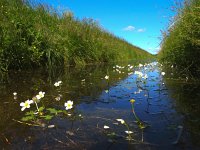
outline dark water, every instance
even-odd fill
[[[172,74],[168,72],[162,77],[161,70],[158,64],[153,63],[144,67],[136,67],[132,68],[126,64],[120,65],[123,67],[103,66],[88,66],[85,68],[66,68],[64,72],[60,71],[55,72],[50,76],[41,71],[25,72],[11,72],[6,76],[2,77],[0,85],[0,145],[1,149],[96,149],[102,150],[103,149],[132,149],[173,149],[177,150],[186,149],[199,149],[200,145],[200,84],[192,82],[188,80],[174,79]],[[73,108],[67,111],[69,114],[58,115],[49,120],[40,119],[36,122],[41,126],[31,126],[36,123],[28,120],[29,125],[21,120],[25,113],[31,110],[36,110],[35,104],[31,104],[31,107],[21,111],[20,103],[35,96],[40,91],[45,91],[45,96],[38,105],[57,109],[61,110],[65,110],[64,103],[71,99],[74,103]],[[130,99],[135,99],[134,108],[137,115],[148,127],[144,129],[140,129],[132,112]],[[133,134],[131,134],[133,140],[127,140],[126,127],[115,119],[123,119],[128,125]],[[148,75],[148,79],[139,79],[133,71],[140,71]],[[54,83],[60,80],[64,83],[59,87],[55,87]],[[13,97],[13,92],[17,92],[17,96]],[[104,125],[109,126],[109,129],[104,129]],[[109,75],[108,81],[103,77]],[[116,136],[108,136],[113,134],[114,132]],[[178,138],[178,144],[174,143]],[[179,138],[177,137],[181,133]]]

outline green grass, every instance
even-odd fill
[[[172,65],[176,67],[180,72],[182,74],[185,76],[198,77],[200,77],[200,23],[200,1],[198,0],[185,0],[181,8],[180,6],[177,10],[177,14],[172,22],[173,22],[173,25],[169,26],[167,30],[165,31],[163,35],[163,39],[161,49],[158,56],[161,62],[168,65]]]
[[[42,67],[46,68],[50,70],[59,66],[72,65],[83,65],[96,62],[110,62],[122,60],[137,59],[142,59],[152,57],[152,55],[141,49],[128,43],[124,40],[117,37],[105,30],[96,22],[92,19],[77,19],[72,12],[66,11],[61,14],[55,9],[43,4],[35,4],[31,1],[17,0],[1,0],[0,5],[0,71],[7,71],[13,69],[19,70],[24,69],[32,69]]]

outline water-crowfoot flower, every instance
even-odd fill
[[[164,76],[165,74],[165,72],[161,72],[161,75]]]
[[[137,66],[142,67],[143,67],[143,64],[140,64]]]
[[[104,125],[104,129],[109,129],[110,127],[106,125]]]
[[[70,113],[66,114],[70,117],[73,115]]]
[[[56,82],[55,81],[54,86],[58,87],[60,85],[58,84],[60,83]]]
[[[132,134],[134,132],[130,131],[124,131],[128,134]]]
[[[129,73],[128,74],[128,75],[132,75],[134,73],[131,72]]]
[[[147,79],[148,77],[148,75],[146,74],[142,76],[143,79]]]
[[[122,119],[115,119],[118,121],[122,124],[125,124],[125,121]]]
[[[143,73],[138,71],[134,71],[136,72],[134,73],[140,77],[144,76],[143,75]]]
[[[105,93],[108,93],[109,91],[110,90],[105,90]]]
[[[30,104],[34,103],[33,102],[33,100],[26,100],[25,102],[21,102],[20,104],[21,108],[22,106],[21,111],[23,111],[27,108],[30,108]]]
[[[17,94],[18,93],[14,92],[13,95],[16,96]]]
[[[63,105],[67,108],[64,109],[68,110],[73,108],[73,101],[69,100]]]
[[[130,66],[129,69],[132,69],[133,67],[134,66]]]
[[[62,83],[62,81],[57,81],[59,82],[55,82],[54,85],[55,86],[57,87],[61,85]]]
[[[38,95],[36,95],[36,97],[38,100],[44,97],[45,92],[40,91]]]
[[[15,101],[17,98],[17,93],[15,92],[13,93],[14,99]]]
[[[107,81],[109,78],[109,76],[106,75],[105,78]]]

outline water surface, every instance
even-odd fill
[[[95,65],[82,68],[66,68],[64,72],[59,71],[50,76],[41,71],[23,72],[11,72],[1,80],[0,87],[0,115],[1,119],[0,124],[0,147],[4,149],[101,149],[178,149],[198,149],[200,144],[199,138],[200,138],[200,112],[199,91],[200,87],[198,83],[194,83],[187,80],[175,79],[169,71],[165,75],[161,75],[162,70],[158,64],[154,62],[149,65],[138,67],[138,64],[104,65],[99,66]],[[33,126],[25,124],[21,119],[25,113],[31,110],[36,110],[34,105],[22,112],[19,103],[31,98],[40,91],[45,91],[45,96],[38,105],[48,107],[65,110],[64,103],[71,99],[74,103],[73,108],[68,111],[69,115],[59,115],[48,121],[40,120],[41,126]],[[130,99],[135,99],[134,108],[137,115],[148,127],[144,129],[139,128],[131,109]],[[126,127],[115,119],[123,119],[128,124],[131,131],[132,140],[127,140]],[[139,78],[135,73],[136,70],[148,75],[147,79]],[[53,86],[56,81],[62,81],[62,85],[58,87]],[[13,92],[17,92],[17,96],[13,96]],[[110,79],[104,79],[107,74]],[[110,129],[104,129],[105,124]],[[178,138],[178,143],[174,143]],[[180,138],[177,136],[181,133]],[[179,131],[182,127],[182,132]],[[112,136],[113,132],[116,135]]]

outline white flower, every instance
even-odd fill
[[[55,86],[57,87],[61,85],[62,81],[57,81],[59,82],[55,82],[54,85]]]
[[[141,78],[147,79],[148,77],[148,75],[146,74]]]
[[[133,67],[134,66],[130,66],[129,69],[132,69]]]
[[[109,129],[111,127],[104,125],[104,129]]]
[[[122,124],[124,124],[126,122],[122,119],[115,119],[118,121]]]
[[[109,76],[106,75],[105,78],[107,81],[109,78]]]
[[[129,73],[128,74],[128,75],[132,75],[134,73],[131,72]]]
[[[134,132],[130,131],[124,131],[128,134],[132,134]]]
[[[144,76],[143,75],[143,73],[138,71],[134,71],[136,72],[134,73],[140,77]]]
[[[105,93],[108,93],[110,91],[106,90],[105,89]]]
[[[140,64],[137,66],[142,67],[143,67],[143,64]]]
[[[27,108],[30,108],[30,104],[34,103],[33,102],[33,100],[26,100],[25,102],[21,102],[20,104],[21,108],[22,106],[21,111],[23,111]]]
[[[72,108],[73,106],[73,101],[69,100],[63,105],[67,108],[65,109],[68,110]]]
[[[14,92],[13,95],[16,96],[17,94],[18,93]]]
[[[38,95],[36,95],[36,97],[38,100],[44,97],[45,92],[40,91]]]
[[[165,73],[166,72],[161,72],[161,76],[162,74],[164,77]]]
[[[54,86],[58,87],[60,85],[58,84],[60,83],[56,82],[55,81]]]

